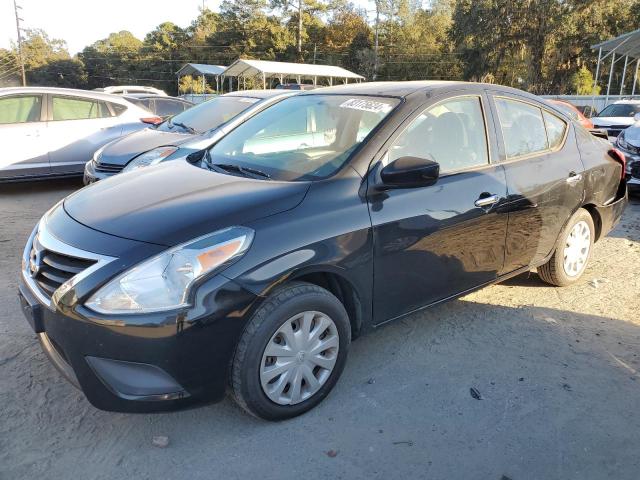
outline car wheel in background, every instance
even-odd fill
[[[543,281],[556,286],[566,286],[575,282],[582,276],[591,256],[595,237],[595,230],[593,220],[589,212],[584,209],[580,208],[571,218],[559,236],[554,253],[547,263],[537,269],[539,275]]]
[[[347,357],[351,336],[350,322],[343,305],[336,297],[323,288],[307,283],[293,283],[274,292],[255,313],[245,329],[236,349],[231,368],[232,392],[238,404],[251,414],[269,420],[282,420],[302,414],[320,403],[329,393],[342,373]]]

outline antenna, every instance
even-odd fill
[[[16,0],[14,0],[14,9],[15,13],[16,23],[18,42],[18,48],[20,64],[21,68],[22,80],[22,85],[26,87],[26,79],[24,65],[24,60],[22,48],[22,36],[21,31],[20,22],[25,20],[20,17],[18,13],[18,9],[22,10],[21,6],[17,5]]]

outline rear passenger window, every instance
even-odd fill
[[[559,147],[562,143],[564,138],[567,125],[564,121],[554,115],[544,111],[543,113],[547,134],[549,146],[552,149]]]
[[[441,172],[453,171],[488,164],[488,152],[484,119],[480,98],[474,97],[460,97],[442,102],[428,109],[415,119],[394,143],[389,152],[389,161],[408,156],[431,159],[439,163]]]
[[[541,109],[532,105],[518,101],[501,98],[495,99],[505,145],[507,157],[510,158],[537,153],[548,149],[547,137]]]
[[[54,121],[67,120],[91,119],[98,118],[105,118],[111,116],[106,103],[83,98],[71,97],[62,97],[54,96],[52,99],[52,117]]]
[[[0,98],[0,124],[10,124],[34,122],[40,121],[41,115],[42,97],[39,95],[23,95],[19,96],[5,97]]]
[[[160,116],[163,117],[175,115],[183,111],[182,102],[175,101],[166,99],[155,99],[156,109],[155,113]]]

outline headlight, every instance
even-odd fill
[[[96,292],[85,304],[90,309],[103,314],[143,313],[167,310],[188,306],[190,288],[198,279],[223,269],[246,252],[252,241],[254,234],[253,230],[245,227],[234,226],[196,239],[168,250],[139,264],[112,280]]]
[[[159,147],[144,153],[135,158],[127,164],[123,171],[124,172],[130,171],[149,166],[159,163],[179,149],[174,146],[166,146],[164,147]]]
[[[627,149],[629,148],[629,144],[625,141],[624,136],[624,131],[618,135],[617,142],[616,142],[618,146],[626,150]]]

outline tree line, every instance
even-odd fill
[[[127,31],[116,32],[86,47],[74,57],[69,54],[64,40],[51,38],[42,30],[28,30],[23,41],[23,54],[28,84],[81,88],[93,88],[116,84],[139,84],[155,86],[173,94],[179,90],[175,73],[185,63],[228,65],[238,58],[247,58],[338,65],[363,75],[369,80],[406,80],[429,79],[486,81],[513,86],[537,93],[568,94],[591,94],[597,54],[590,45],[639,28],[640,0],[452,0],[372,0],[368,10],[360,9],[344,0],[224,0],[217,12],[204,8],[188,27],[182,28],[169,21],[160,24],[141,40]],[[0,50],[0,87],[20,83],[17,45]],[[186,78],[179,87],[183,90],[202,88],[200,80]],[[621,73],[615,70],[614,88],[619,88]],[[633,81],[631,74],[624,83]]]

